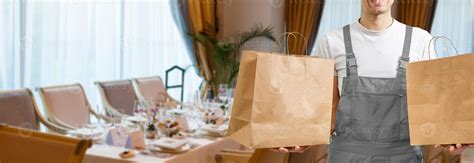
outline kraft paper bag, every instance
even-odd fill
[[[228,133],[232,139],[248,147],[255,148],[264,148],[324,144],[328,144],[330,136],[331,114],[333,90],[334,64],[333,60],[320,59],[312,57],[302,57],[290,56],[286,54],[280,54],[250,51],[243,51],[234,97],[229,129]]]
[[[407,67],[407,95],[410,136],[412,145],[454,144],[459,143],[474,143],[474,53],[455,56],[425,61],[409,63]]]

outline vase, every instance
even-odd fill
[[[151,139],[155,139],[157,136],[157,130],[154,124],[148,124],[146,128],[145,133],[146,138]]]

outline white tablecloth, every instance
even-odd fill
[[[135,157],[131,158],[125,159],[120,158],[119,154],[127,149],[124,148],[105,145],[94,144],[86,153],[83,160],[84,163],[117,163],[140,162],[149,162],[158,163],[162,162],[171,163],[184,163],[188,162],[199,163],[215,163],[215,155],[222,149],[239,149],[243,148],[242,146],[229,138],[220,138],[216,140],[202,139],[192,138],[188,138],[191,142],[202,145],[198,147],[184,153],[179,154],[166,158],[161,158],[153,156],[147,156],[136,152]]]

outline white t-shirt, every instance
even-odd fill
[[[406,25],[394,20],[391,26],[384,30],[380,31],[373,31],[368,29],[361,25],[358,21],[350,25],[350,28],[353,50],[355,54],[358,67],[358,76],[372,77],[391,78],[396,77],[396,70],[399,58],[402,54],[406,29]],[[315,55],[325,59],[334,59],[336,62],[335,69],[336,73],[335,76],[338,76],[338,86],[339,90],[342,90],[342,78],[346,76],[346,55],[343,34],[343,29],[341,28],[326,34],[318,41],[317,51]],[[427,50],[429,42],[432,37],[427,31],[419,28],[414,28],[412,38],[409,56],[410,56],[410,62],[425,60],[429,58]],[[430,58],[434,58],[432,52]]]

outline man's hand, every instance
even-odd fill
[[[277,152],[290,153],[302,153],[306,151],[311,146],[295,146],[293,147],[287,147],[271,148],[270,150]]]
[[[441,147],[445,149],[443,150],[448,150],[451,154],[456,155],[462,154],[463,151],[468,148],[474,148],[474,144],[458,144],[446,145],[442,145],[438,144],[434,146],[437,147]]]

